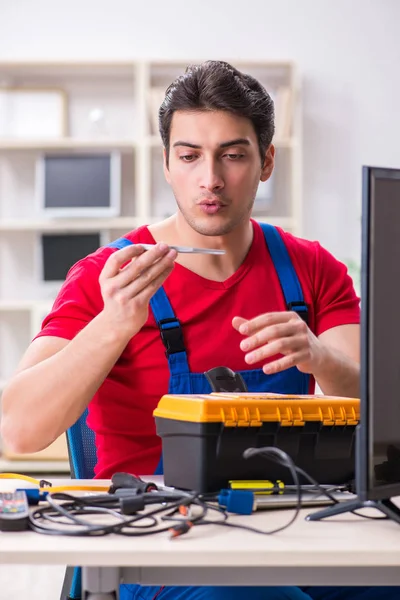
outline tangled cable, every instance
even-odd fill
[[[131,475],[120,473],[113,476],[113,484],[108,493],[77,496],[62,492],[51,493],[50,487],[46,499],[46,504],[35,508],[30,514],[30,528],[39,533],[49,535],[88,536],[103,536],[111,533],[127,536],[142,536],[168,532],[174,538],[186,533],[195,526],[212,524],[241,529],[260,534],[269,535],[283,531],[295,522],[302,507],[302,486],[300,482],[300,476],[311,483],[311,491],[324,495],[333,503],[337,502],[330,489],[322,486],[294,463],[288,454],[276,447],[263,447],[259,448],[248,448],[243,455],[246,460],[259,455],[280,464],[288,469],[294,484],[297,500],[294,513],[288,522],[282,526],[268,531],[234,522],[231,515],[218,504],[218,494],[201,494],[194,491],[186,491],[156,486]],[[123,487],[129,479],[135,482],[134,487]]]

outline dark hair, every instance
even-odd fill
[[[265,158],[265,153],[272,140],[274,132],[274,105],[271,98],[263,86],[253,77],[238,70],[225,61],[206,61],[201,64],[188,66],[184,74],[180,76],[167,88],[164,100],[159,111],[159,128],[164,147],[166,151],[168,164],[171,122],[174,112],[178,110],[194,111],[199,110],[221,110],[230,112],[236,115],[248,118],[252,123],[257,136],[262,164]]]

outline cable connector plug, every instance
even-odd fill
[[[144,510],[145,506],[145,502],[143,494],[138,494],[134,496],[120,497],[119,501],[121,513],[127,515],[131,515],[136,513],[136,512]]]
[[[222,489],[218,497],[219,506],[230,512],[238,514],[247,515],[252,514],[254,507],[254,493],[247,490],[236,490]]]
[[[193,523],[190,521],[184,521],[174,526],[169,529],[170,535],[171,533],[170,538],[172,539],[182,535],[186,533],[193,527]]]
[[[117,472],[112,477],[112,484],[109,489],[109,493],[113,494],[120,488],[130,488],[138,490],[143,493],[157,490],[158,488],[156,484],[152,482],[146,482],[137,476],[122,472]]]
[[[40,488],[47,487],[52,487],[52,483],[50,481],[43,479],[39,481],[39,486]]]
[[[40,501],[45,501],[48,493],[47,491],[40,491],[39,489],[35,488],[17,488],[16,491],[21,491],[25,492],[27,500],[29,505],[38,505]]]

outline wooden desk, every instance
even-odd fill
[[[106,592],[117,587],[121,577],[127,582],[159,585],[205,585],[209,584],[248,585],[400,585],[400,526],[388,520],[366,520],[350,514],[319,522],[308,522],[303,519],[311,510],[304,509],[295,524],[283,532],[270,536],[215,526],[196,527],[184,537],[171,540],[167,534],[138,538],[111,535],[99,538],[78,538],[40,535],[33,532],[0,533],[0,564],[58,564],[79,565],[83,567],[84,586],[92,593],[87,597],[93,600],[112,598]],[[268,530],[286,522],[290,517],[292,511],[263,511],[248,517],[231,517],[233,521]],[[25,487],[14,481],[0,480],[0,488]]]

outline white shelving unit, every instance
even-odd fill
[[[6,219],[0,222],[0,232],[23,232],[27,231],[48,232],[67,232],[90,231],[98,231],[104,229],[105,224],[103,219],[98,218],[89,220],[77,219],[30,219],[26,220],[20,219]],[[113,230],[118,229],[126,231],[132,230],[139,225],[141,221],[134,217],[117,217],[107,219],[107,229]]]
[[[0,393],[30,341],[40,327],[41,321],[52,305],[57,290],[41,281],[37,266],[39,237],[44,233],[100,232],[104,240],[111,240],[142,224],[155,222],[175,211],[175,201],[162,173],[162,148],[160,136],[154,127],[155,104],[159,106],[160,94],[187,67],[185,62],[135,61],[91,63],[19,62],[0,63],[0,88],[58,88],[64,91],[68,106],[66,134],[56,139],[0,138]],[[119,151],[121,155],[121,210],[119,216],[111,218],[44,218],[38,212],[34,199],[36,159],[44,152],[56,154],[65,152],[74,153]],[[272,223],[298,234],[302,231],[300,103],[294,65],[284,62],[232,62],[240,69],[255,76],[263,84],[277,102],[276,163],[273,184],[269,189],[270,197],[263,201],[256,201],[254,217]],[[92,114],[100,109],[103,119],[93,124]]]
[[[70,472],[69,462],[62,460],[11,460],[0,458],[0,472],[3,473],[8,472],[26,474],[40,474],[44,473],[61,474],[65,474]]]

